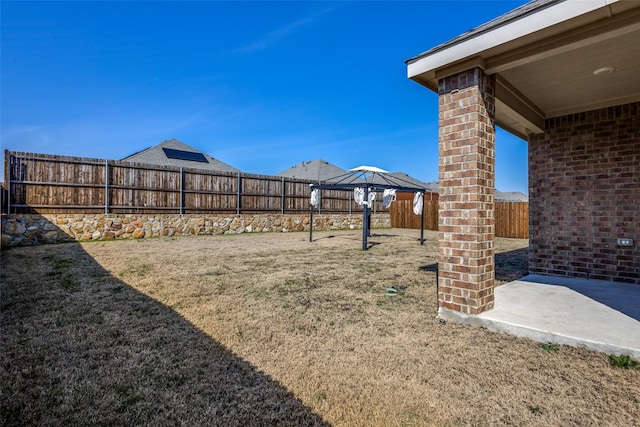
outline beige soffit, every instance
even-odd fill
[[[496,121],[498,125],[515,134],[525,138],[527,134],[542,132],[545,118],[553,117],[640,100],[640,0],[536,0],[407,61],[408,77],[436,92],[438,79],[474,67],[480,67],[488,74],[496,74]],[[594,71],[604,67],[612,67],[614,71],[609,74],[595,75]]]

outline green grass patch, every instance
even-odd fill
[[[544,343],[540,345],[540,347],[541,349],[548,352],[558,352],[560,348],[558,345],[551,343]]]
[[[71,292],[75,292],[79,290],[80,286],[80,285],[73,277],[69,276],[65,276],[58,281],[58,286],[62,289]]]
[[[117,389],[117,393],[120,398],[120,404],[116,411],[121,413],[125,411],[130,407],[142,400],[142,396],[136,393],[132,386],[122,386]]]
[[[628,355],[619,355],[610,354],[609,358],[611,366],[626,369],[634,368],[638,366],[638,362],[634,360]]]
[[[528,406],[528,408],[531,413],[532,414],[537,416],[542,415],[542,410],[537,406]]]
[[[64,258],[55,258],[52,266],[53,270],[59,272],[68,270],[73,264],[73,260]]]

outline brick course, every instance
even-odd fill
[[[530,272],[534,273],[636,283],[640,283],[640,102],[597,110],[545,120],[545,133],[529,136],[530,238]],[[618,247],[617,240],[620,236],[634,239],[634,247]]]
[[[495,113],[494,92],[495,83],[493,78],[484,74],[481,69],[476,68],[439,80],[439,180],[440,184],[439,205],[439,307],[470,314],[478,314],[493,307],[494,265],[494,176],[495,138],[494,117]]]

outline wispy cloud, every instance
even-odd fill
[[[323,15],[324,15],[334,10],[339,6],[335,6],[320,11],[307,17],[297,20],[282,27],[276,29],[268,33],[261,38],[245,45],[232,51],[232,53],[239,54],[247,54],[266,49],[278,43],[282,40],[292,35],[299,29],[311,24]]]
[[[180,134],[206,122],[207,116],[200,111],[181,115],[168,114],[159,118],[153,115],[112,116],[99,119],[94,117],[47,124],[19,126],[3,129],[2,134],[2,147],[14,151],[24,151],[24,146],[28,146],[30,151],[44,153],[103,158],[120,158],[129,153]]]
[[[28,146],[30,151],[44,150],[51,145],[50,126],[46,125],[20,125],[18,126],[13,126],[2,129],[0,140],[0,144],[3,149],[8,149],[16,151],[24,151],[24,146]]]

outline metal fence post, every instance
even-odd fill
[[[109,211],[109,169],[108,160],[105,159],[105,215],[109,216],[108,215]]]
[[[13,157],[13,155],[9,155],[9,158],[8,165],[5,166],[6,167],[8,166],[8,170],[6,171],[7,181],[7,213],[10,214],[11,202],[11,189],[12,173],[13,169],[11,165],[11,160]]]
[[[282,179],[281,192],[281,213],[284,214],[285,212],[285,179],[283,175]]]
[[[183,167],[180,167],[179,186],[180,186],[179,191],[179,208],[180,214],[182,217],[183,213],[183,209],[184,188],[184,182],[183,175],[184,177]]]
[[[242,182],[240,173],[238,173],[237,176],[237,214],[241,214],[241,188]]]
[[[424,192],[422,193],[423,197],[422,203],[421,222],[421,229],[420,242],[422,246],[424,243],[424,233],[425,213],[425,203],[426,205],[425,196],[424,198],[425,194]]]

